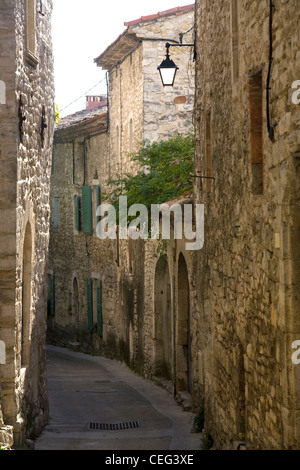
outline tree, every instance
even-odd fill
[[[192,189],[193,185],[189,178],[193,171],[194,143],[194,135],[190,132],[186,134],[176,133],[167,140],[162,140],[151,143],[147,141],[136,154],[132,154],[131,160],[137,162],[138,170],[136,174],[132,174],[126,173],[108,181],[112,188],[112,190],[104,195],[115,207],[118,211],[118,200],[120,196],[127,196],[127,200],[128,206],[138,203],[146,206],[149,211],[151,204],[160,204],[174,199]]]

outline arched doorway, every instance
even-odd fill
[[[176,387],[177,391],[187,391],[192,392],[192,367],[191,344],[190,319],[190,298],[188,272],[186,262],[184,256],[180,253],[178,261],[178,276],[177,299],[177,324],[176,347]]]
[[[31,283],[32,261],[32,236],[30,223],[28,221],[26,228],[24,241],[23,254],[23,267],[22,290],[22,337],[21,342],[22,346],[21,351],[21,360],[22,366],[29,365],[30,359],[30,340],[31,318]]]
[[[171,289],[168,263],[166,257],[161,257],[156,264],[155,277],[154,315],[154,319],[155,357],[155,374],[170,379],[171,377],[172,365],[172,344],[171,311]]]

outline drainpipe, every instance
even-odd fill
[[[277,124],[276,122],[271,125],[270,116],[270,89],[271,71],[273,59],[273,8],[276,6],[273,4],[273,0],[270,0],[270,5],[269,10],[270,8],[269,21],[269,62],[267,80],[266,94],[267,102],[267,122],[268,134],[271,141],[274,142],[274,131]]]

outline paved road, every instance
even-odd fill
[[[118,362],[101,357],[91,356],[48,345],[47,351],[48,379],[50,410],[50,421],[35,443],[35,450],[200,450],[200,435],[191,432],[194,414],[185,412],[165,390],[134,374]],[[120,423],[128,423],[128,426],[138,426],[127,429],[99,429],[103,424],[113,427]],[[90,423],[96,423],[97,429],[90,429]]]

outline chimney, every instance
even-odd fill
[[[107,102],[107,98],[106,95],[89,95],[87,96],[86,97],[86,110],[92,110],[97,108],[106,106]]]

